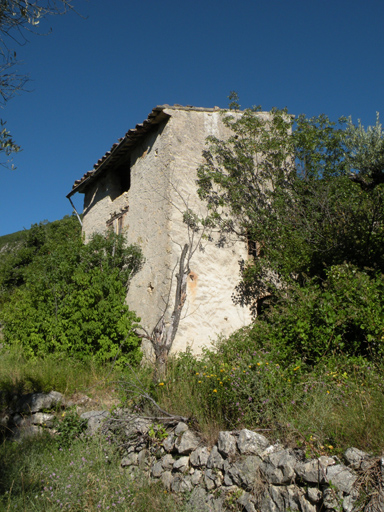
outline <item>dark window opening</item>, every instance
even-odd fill
[[[110,194],[112,201],[118,197],[122,194],[130,189],[131,183],[131,173],[130,164],[129,160],[126,161],[116,168],[115,168],[111,174],[112,185]]]

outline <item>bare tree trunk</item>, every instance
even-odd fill
[[[151,336],[146,336],[151,342],[155,351],[156,361],[156,368],[154,378],[156,380],[163,379],[165,375],[166,371],[169,353],[172,347],[179,325],[182,311],[187,295],[187,279],[190,272],[189,263],[190,258],[188,253],[189,245],[185,244],[182,251],[176,275],[176,289],[173,310],[168,325],[165,321],[166,308],[152,332]]]

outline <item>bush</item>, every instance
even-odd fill
[[[29,233],[25,244],[13,255],[7,257],[0,269],[0,318],[4,325],[4,339],[6,343],[20,345],[29,356],[38,356],[51,353],[66,353],[80,358],[95,357],[100,363],[118,357],[121,363],[128,360],[137,362],[140,358],[140,339],[132,332],[138,319],[125,303],[127,286],[132,275],[140,268],[141,252],[136,246],[127,246],[123,237],[109,233],[107,237],[96,235],[85,245],[82,240],[78,221],[72,217],[46,226],[42,224],[33,227]]]

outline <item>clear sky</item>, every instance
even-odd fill
[[[230,90],[238,91],[242,108],[260,104],[264,110],[286,106],[292,114],[304,113],[310,116],[325,113],[335,120],[342,115],[351,115],[355,122],[360,118],[365,125],[374,124],[376,111],[384,113],[384,0],[213,0],[108,0],[73,0],[83,18],[72,14],[49,19],[42,27],[43,32],[52,27],[51,35],[38,36],[30,35],[28,44],[16,48],[18,56],[24,62],[20,70],[30,74],[29,92],[14,98],[0,114],[23,151],[14,157],[15,171],[0,168],[0,235],[20,230],[45,219],[52,221],[72,212],[66,196],[75,180],[79,178],[128,130],[144,120],[154,106],[165,103],[211,107],[226,107]],[[81,212],[83,195],[74,196],[76,206]]]

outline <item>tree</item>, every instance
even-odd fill
[[[383,246],[384,234],[382,227],[384,221],[382,177],[384,138],[380,123],[366,131],[343,117],[336,125],[323,115],[309,119],[302,115],[295,119],[285,110],[273,109],[269,114],[261,113],[258,107],[239,113],[235,102],[235,109],[224,113],[224,123],[231,128],[233,135],[226,142],[210,137],[205,155],[205,162],[198,171],[199,196],[209,204],[211,222],[226,236],[236,236],[247,242],[254,256],[251,260],[241,262],[242,279],[237,289],[236,300],[257,310],[266,299],[284,294],[291,284],[302,284],[312,278],[324,279],[328,268],[346,261],[360,268],[368,267],[384,272]]]
[[[2,259],[0,267],[0,320],[2,324],[5,343],[20,344],[28,355],[41,355],[53,352],[62,352],[81,358],[93,356],[101,362],[119,357],[120,362],[140,359],[139,339],[133,332],[138,319],[125,303],[126,291],[131,277],[141,266],[141,252],[136,246],[127,246],[123,237],[110,233],[105,237],[96,234],[87,244],[83,243],[80,227],[75,216],[46,225],[42,224],[33,226],[22,245]]]
[[[24,90],[25,85],[28,80],[28,76],[19,73],[16,68],[18,62],[14,44],[24,44],[28,41],[27,38],[28,33],[33,33],[38,34],[38,27],[41,20],[50,16],[57,15],[62,15],[70,10],[74,10],[72,0],[0,0],[0,104],[4,105],[19,92]],[[4,152],[6,157],[10,157],[12,153],[20,151],[20,147],[14,142],[12,137],[9,132],[5,128],[5,121],[0,119],[2,131],[0,133],[0,152]],[[2,166],[9,166],[9,160],[6,162],[2,162]]]

